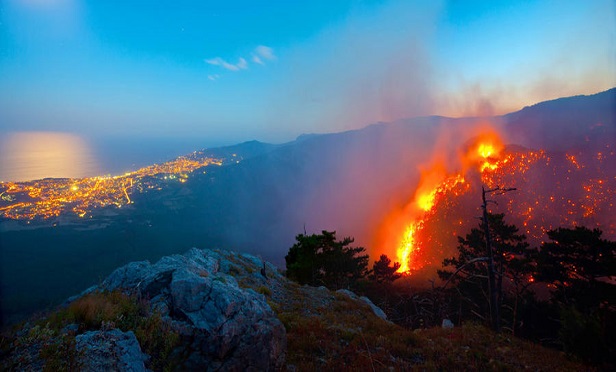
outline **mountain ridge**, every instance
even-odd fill
[[[422,170],[434,157],[456,158],[458,147],[474,134],[465,132],[475,124],[474,119],[448,119],[425,117],[408,122],[371,125],[361,130],[308,136],[299,141],[276,145],[252,141],[224,148],[217,154],[231,157],[234,153],[243,159],[225,165],[202,168],[205,172],[194,172],[184,183],[170,182],[163,190],[132,195],[133,203],[120,209],[106,208],[89,220],[60,218],[48,221],[36,230],[0,231],[0,311],[5,322],[52,305],[96,282],[114,268],[131,261],[146,259],[154,260],[190,247],[221,248],[258,254],[282,268],[286,251],[292,244],[295,234],[306,231],[336,230],[340,236],[355,236],[357,244],[373,248],[372,233],[391,211],[409,202]],[[595,144],[615,144],[613,107],[607,107],[588,120],[571,123],[545,119],[547,128],[560,123],[582,128],[584,136],[577,130],[555,132],[567,142],[554,141],[550,133],[537,126],[538,121],[495,123],[519,136],[524,147],[531,148],[545,139],[554,146],[554,151],[564,152],[561,145],[573,146],[574,154]],[[616,90],[580,98],[592,107],[598,97],[609,101]],[[450,136],[449,146],[437,147],[440,135]],[[598,115],[602,117],[603,126],[594,128]],[[604,171],[609,172],[614,166],[603,164]],[[83,281],[74,281],[74,275],[80,276]],[[529,188],[538,189],[531,182]]]

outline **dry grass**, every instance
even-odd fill
[[[288,350],[287,355],[287,363],[300,371],[327,370],[379,370],[391,366],[410,367],[418,357],[416,350],[417,338],[412,332],[380,319],[373,315],[371,309],[365,304],[352,300],[344,295],[339,295],[312,288],[295,288],[294,294],[298,296],[295,301],[291,298],[286,303],[278,303],[274,308],[287,331]]]
[[[368,305],[351,299],[347,296],[322,289],[297,285],[273,273],[267,279],[257,273],[241,272],[243,265],[229,267],[242,275],[237,279],[241,287],[250,288],[264,295],[269,305],[285,326],[287,333],[287,365],[290,370],[307,371],[324,370],[347,371],[373,371],[437,370],[441,371],[458,370],[478,371],[491,370],[575,371],[592,369],[568,360],[562,353],[502,334],[498,335],[481,325],[469,324],[451,329],[434,328],[412,331],[376,317]],[[25,348],[37,343],[42,346],[40,356],[45,359],[47,368],[61,370],[63,360],[75,361],[74,334],[62,335],[61,330],[70,324],[79,324],[78,334],[87,330],[111,327],[134,331],[144,352],[153,357],[147,367],[154,370],[165,370],[171,366],[172,349],[182,340],[158,314],[148,312],[149,304],[141,299],[118,292],[89,294],[42,320],[15,340],[0,339],[0,348],[3,353],[12,348],[12,342],[22,343]]]
[[[298,317],[291,314],[280,314],[287,330],[288,344],[288,363],[300,371],[327,370],[358,370],[485,371],[489,370],[506,371],[530,370],[537,371],[570,371],[593,370],[587,367],[568,360],[564,354],[532,343],[495,334],[487,328],[477,325],[467,325],[453,329],[435,328],[413,332],[395,325],[356,314],[342,313],[338,309],[319,317]]]
[[[416,331],[419,342],[418,346],[425,358],[425,362],[417,366],[421,369],[434,370],[461,370],[481,371],[488,370],[511,371],[525,370],[544,371],[569,371],[592,370],[592,369],[569,360],[563,353],[543,347],[534,343],[503,334],[497,334],[482,325],[469,324],[451,329],[434,328]]]
[[[52,324],[58,323],[56,326],[66,325],[68,323],[74,323],[79,325],[81,331],[99,329],[105,323],[107,327],[116,327],[122,329],[128,329],[138,323],[140,317],[144,317],[148,313],[146,301],[141,301],[135,296],[130,296],[119,291],[112,291],[114,292],[92,293],[84,296],[71,303],[67,308],[59,311],[50,317]]]
[[[106,330],[117,328],[123,331],[133,330],[143,351],[151,357],[146,367],[153,370],[165,370],[170,368],[173,362],[170,358],[171,352],[180,341],[178,333],[174,331],[168,323],[163,320],[160,314],[149,312],[149,303],[136,296],[128,295],[119,291],[97,292],[86,295],[68,305],[35,322],[26,332],[22,330],[11,335],[4,335],[3,345],[8,359],[9,353],[11,359],[1,367],[20,370],[20,366],[28,366],[27,360],[41,360],[41,369],[57,371],[76,369],[77,353],[75,349],[75,335],[92,330]],[[66,326],[76,325],[77,330],[66,331]]]
[[[591,370],[587,367],[568,360],[564,354],[530,342],[504,335],[498,335],[483,326],[470,324],[452,329],[433,328],[413,331],[377,318],[369,307],[344,295],[310,287],[303,287],[289,283],[271,283],[269,287],[272,292],[267,301],[287,329],[287,366],[300,371],[328,370],[345,371],[357,370],[361,371],[384,370],[403,371],[407,370],[430,371],[466,370],[471,371],[497,370],[508,371],[526,370],[543,371],[568,371]]]

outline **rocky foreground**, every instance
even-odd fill
[[[202,250],[194,248],[182,255],[166,256],[153,265],[146,261],[130,263],[116,270],[99,285],[71,299],[53,314],[21,326],[10,334],[2,336],[1,345],[1,370],[105,370],[134,371],[179,369],[184,370],[266,371],[273,370],[358,369],[362,370],[457,369],[475,370],[492,369],[573,370],[581,368],[558,353],[535,345],[492,333],[480,326],[414,331],[406,330],[387,321],[384,313],[369,300],[347,291],[332,292],[324,288],[301,286],[289,281],[272,265],[250,255],[218,250]]]

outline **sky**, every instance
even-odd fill
[[[203,139],[205,146],[230,144],[253,139],[277,143],[291,140],[303,133],[335,132],[363,127],[372,123],[426,115],[457,116],[503,114],[545,100],[571,95],[595,93],[616,86],[616,0],[523,1],[401,1],[317,0],[303,1],[251,0],[222,1],[112,0],[0,0],[0,133],[27,131],[53,131],[93,137]]]

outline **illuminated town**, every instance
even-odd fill
[[[10,219],[23,220],[46,219],[59,216],[67,212],[82,218],[90,216],[95,209],[111,206],[119,208],[132,203],[131,195],[153,189],[161,189],[164,185],[162,181],[185,183],[193,171],[211,165],[222,165],[222,160],[206,157],[201,153],[194,153],[190,156],[182,157],[160,164],[156,164],[117,176],[101,176],[85,178],[52,178],[23,182],[0,182],[0,216]]]

